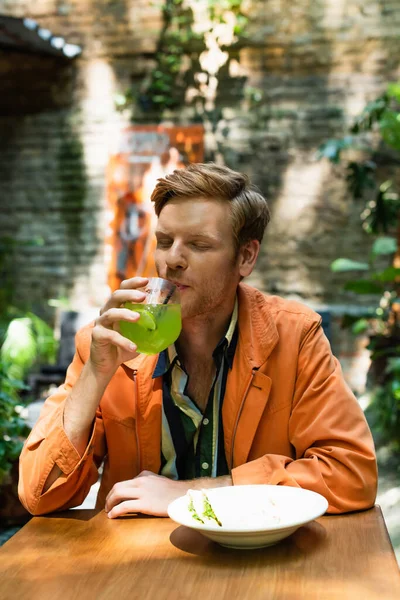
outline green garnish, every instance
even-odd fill
[[[192,517],[196,520],[204,524],[204,522],[199,516],[194,506],[193,500],[191,496],[189,496],[190,500],[189,499],[188,510],[192,513]]]
[[[207,518],[213,520],[222,528],[222,524],[219,520],[214,511],[206,494],[203,492],[204,505],[204,509],[203,516]]]
[[[149,331],[155,331],[157,328],[157,323],[154,315],[148,309],[141,307],[136,307],[132,310],[139,312],[140,316],[139,320],[137,322],[138,325],[145,329]]]

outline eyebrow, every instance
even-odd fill
[[[211,235],[207,234],[195,233],[189,233],[187,237],[191,239],[195,239],[219,242],[221,238]],[[160,229],[155,232],[156,237],[164,236],[169,237],[171,237],[171,234],[163,230]]]

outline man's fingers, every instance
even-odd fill
[[[141,317],[139,313],[129,309],[119,308],[111,308],[100,316],[97,320],[96,323],[105,327],[113,327],[114,324],[122,320],[124,321],[135,322]]]
[[[119,482],[115,484],[109,493],[106,498],[105,505],[105,509],[107,513],[117,504],[126,500],[139,499],[140,497],[140,490],[136,487],[135,483],[135,479]]]
[[[177,481],[173,481],[165,477],[157,475],[149,471],[142,471],[138,476],[133,479],[115,484],[106,499],[105,509],[109,517],[113,518],[134,512],[163,517],[168,516],[168,507],[169,503],[185,493],[190,486],[187,482]]]
[[[131,353],[136,352],[137,348],[136,344],[135,344],[128,339],[123,336],[117,331],[109,329],[98,325],[93,328],[92,333],[92,341],[100,344],[106,342],[110,343],[118,347],[127,352]]]
[[[106,498],[105,505],[105,511],[108,512],[113,509],[116,505],[125,501],[134,499],[137,500],[141,498],[143,494],[143,482],[138,482],[139,477],[140,478],[156,475],[152,472],[148,471],[142,471],[140,474],[131,480],[124,481],[116,483],[110,491]]]
[[[134,277],[125,280],[121,282],[120,287],[122,289],[130,289],[134,288],[143,287],[148,283],[149,279],[145,277]]]
[[[118,504],[107,513],[108,518],[115,518],[134,513],[142,513],[147,514],[143,508],[141,501],[137,499],[133,500],[130,500],[122,502]]]
[[[107,311],[111,308],[119,307],[126,302],[139,303],[144,301],[146,294],[142,291],[135,289],[127,288],[129,289],[120,289],[114,292],[100,311],[100,315],[104,314]]]

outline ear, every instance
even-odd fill
[[[243,277],[250,275],[254,267],[259,253],[260,247],[260,242],[257,240],[251,240],[239,248],[238,263],[240,276]]]

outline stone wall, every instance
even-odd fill
[[[360,208],[349,202],[344,184],[326,163],[314,160],[318,145],[330,137],[341,135],[354,116],[391,81],[399,77],[398,42],[400,26],[400,0],[249,0],[244,6],[250,17],[248,45],[230,53],[229,60],[221,70],[212,115],[206,117],[206,158],[248,172],[271,201],[273,216],[256,271],[250,281],[266,291],[304,300],[314,306],[330,306],[351,301],[341,293],[341,278],[330,273],[329,262],[341,255],[357,259],[367,252],[370,243],[359,227]],[[18,247],[15,266],[17,297],[28,299],[41,312],[49,297],[67,296],[73,309],[100,304],[106,295],[103,242],[105,225],[105,173],[111,143],[117,132],[129,119],[129,114],[118,114],[114,107],[114,93],[123,92],[132,80],[140,80],[150,68],[161,25],[160,8],[147,0],[0,0],[0,13],[36,19],[40,25],[83,47],[82,55],[66,68],[44,58],[40,69],[36,58],[0,53],[1,84],[9,100],[0,102],[0,234],[11,233],[18,240],[40,239],[43,245]],[[189,104],[168,120],[183,123],[199,117]],[[25,103],[18,102],[13,87],[19,71],[19,96],[21,92],[21,60],[26,66],[23,78]],[[48,103],[37,106],[38,89],[45,79],[49,85]],[[257,90],[257,101],[248,93],[249,89]]]

